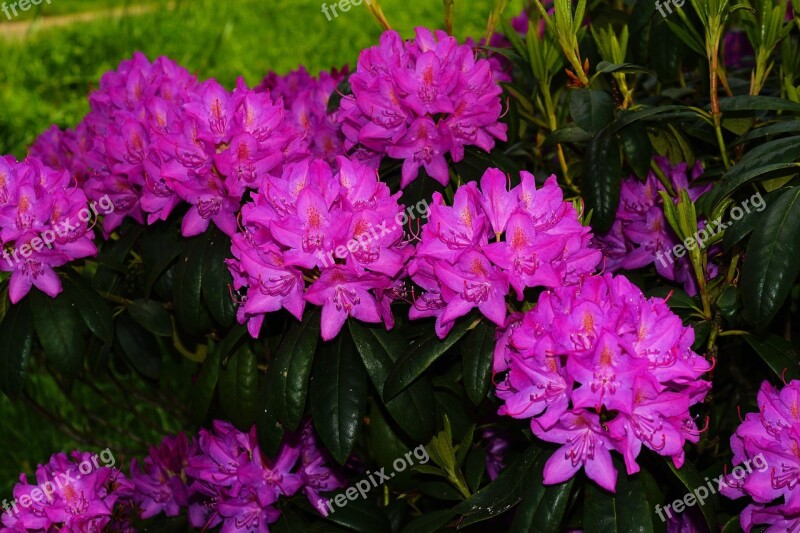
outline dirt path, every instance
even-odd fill
[[[128,6],[102,11],[89,12],[49,17],[42,17],[31,21],[9,22],[0,22],[0,38],[11,40],[24,40],[29,33],[76,24],[83,22],[90,22],[106,18],[118,18],[149,13],[163,7],[159,5],[145,5],[143,6]],[[168,3],[166,9],[174,9],[174,3]]]

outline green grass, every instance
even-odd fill
[[[321,11],[322,0],[239,0],[227,2],[207,0],[177,1],[175,10],[166,9],[167,0],[154,0],[137,3],[161,6],[157,11],[142,15],[94,21],[73,26],[32,31],[25,40],[8,41],[2,38],[5,18],[0,12],[0,152],[24,157],[28,145],[52,123],[69,128],[78,123],[88,110],[87,96],[102,74],[140,49],[152,59],[159,55],[168,55],[204,79],[214,77],[230,88],[241,74],[250,85],[258,82],[268,71],[287,72],[303,64],[312,72],[354,63],[360,50],[377,42],[381,29],[363,5],[328,21]],[[67,430],[20,403],[13,403],[0,394],[0,500],[9,495],[20,471],[32,474],[36,464],[47,460],[52,453],[80,447],[95,451],[100,446],[110,446],[120,461],[129,459],[130,452],[142,452],[145,444],[133,442],[129,435],[154,444],[162,434],[176,430],[181,426],[158,408],[136,401],[136,409],[119,407],[127,401],[127,395],[100,379],[97,383],[103,395],[78,382],[67,395],[51,378],[33,374],[26,388],[37,401],[81,432],[89,431],[95,435],[95,443],[82,443]],[[380,0],[388,21],[406,37],[412,36],[414,26],[442,27],[442,2],[435,0],[415,0],[412,9],[408,0]],[[43,29],[47,17],[138,4],[129,0],[57,0],[15,21],[38,17]],[[493,0],[456,0],[456,34],[460,37],[482,35]],[[175,377],[184,378],[191,372],[184,365],[174,368]],[[127,386],[142,393],[144,385],[135,380]],[[508,13],[517,12],[521,1],[517,0]],[[104,420],[107,426],[95,422],[93,416]]]
[[[375,43],[382,30],[363,5],[328,21],[322,12],[320,0],[239,0],[227,3],[209,0],[178,1],[176,10],[166,9],[166,0],[141,2],[163,6],[151,13],[103,20],[33,33],[24,41],[0,41],[0,152],[23,156],[36,135],[53,123],[63,126],[74,126],[88,110],[86,96],[102,74],[139,49],[152,58],[166,54],[203,78],[215,77],[230,88],[241,74],[249,84],[256,83],[270,70],[284,73],[302,64],[312,72],[354,63],[360,50]],[[405,0],[382,0],[383,9],[392,26],[406,36],[412,36],[414,26],[442,27],[442,4],[434,0],[418,1],[412,11]],[[460,37],[482,34],[493,0],[464,0],[456,4],[456,34]],[[125,3],[100,0],[100,4]],[[87,10],[94,2],[84,1]]]

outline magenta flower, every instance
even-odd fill
[[[388,186],[379,181],[375,170],[340,156],[335,171],[323,160],[306,160],[286,165],[280,178],[269,176],[262,181],[260,189],[242,209],[241,230],[233,239],[234,258],[228,262],[236,290],[245,293],[238,311],[238,321],[246,323],[252,336],[257,337],[266,313],[284,308],[301,320],[306,301],[322,307],[322,336],[327,340],[337,335],[348,316],[367,322],[384,322],[388,328],[394,324],[390,307],[397,285],[414,250],[405,242],[403,229],[397,220],[404,214],[397,195],[391,195]]]
[[[62,285],[54,269],[75,260],[96,255],[97,250],[93,242],[94,235],[87,223],[94,214],[90,209],[84,192],[76,186],[66,171],[57,171],[44,166],[38,159],[30,158],[18,163],[11,157],[0,158],[0,239],[4,247],[0,270],[11,272],[9,284],[9,295],[12,303],[18,303],[34,286],[53,298],[62,291]]]
[[[607,490],[615,492],[617,473],[612,461],[610,451],[615,448],[615,444],[601,426],[599,416],[589,411],[565,412],[556,425],[546,430],[539,425],[536,418],[532,419],[531,428],[534,434],[543,440],[564,444],[546,462],[544,470],[544,484],[558,484],[570,479],[583,467],[588,477]]]
[[[347,68],[320,73],[315,79],[302,66],[299,69],[282,76],[271,72],[255,90],[268,92],[276,102],[281,98],[287,110],[288,119],[301,136],[304,151],[308,151],[314,157],[323,159],[333,164],[337,156],[344,155],[344,137],[338,111],[329,115],[327,111],[329,100],[336,90],[339,83],[349,75]]]
[[[367,273],[360,274],[353,269],[343,266],[334,266],[323,271],[319,279],[308,288],[305,298],[308,302],[322,307],[321,332],[323,340],[330,340],[336,337],[348,316],[370,323],[381,323],[386,314],[381,311],[381,306],[388,306],[390,302],[386,298],[379,299],[370,291],[376,289],[389,289],[391,285],[386,277]]]
[[[390,30],[382,35],[378,46],[361,51],[356,72],[349,79],[353,94],[342,99],[339,113],[347,152],[376,166],[384,155],[403,160],[402,188],[417,178],[420,168],[444,186],[450,181],[446,154],[450,154],[453,162],[463,159],[465,146],[476,146],[486,151],[492,151],[496,139],[506,141],[506,125],[499,122],[502,106],[500,99],[501,89],[494,78],[489,60],[476,58],[471,45],[458,45],[454,38],[440,31],[433,33],[424,28],[417,28],[415,39],[404,43],[397,32]]]
[[[134,501],[141,508],[141,518],[149,518],[157,515],[162,512],[167,516],[177,516],[188,504],[188,487],[185,481],[185,469],[188,457],[195,454],[194,443],[190,443],[186,435],[182,433],[172,437],[165,437],[158,448],[154,447],[150,448],[150,454],[141,464],[134,459],[131,464],[131,477],[134,487]]]
[[[697,293],[695,276],[688,257],[673,257],[667,253],[680,242],[666,220],[663,210],[663,201],[658,192],[667,190],[651,170],[644,184],[633,175],[622,181],[619,205],[615,221],[609,233],[597,239],[606,259],[605,267],[612,273],[620,269],[633,270],[653,264],[658,274],[669,280],[683,283],[686,293],[693,295]],[[672,167],[666,158],[658,156],[655,160],[676,191],[686,190],[691,200],[696,201],[710,186],[692,186],[691,182],[703,172],[699,161],[692,170],[690,179],[686,163]],[[710,278],[716,276],[717,266],[709,261],[708,272]],[[699,229],[706,223],[700,222]]]
[[[800,526],[800,463],[796,451],[800,442],[800,410],[800,381],[793,380],[779,391],[766,382],[762,383],[757,398],[759,413],[748,413],[730,440],[734,467],[725,477],[719,492],[730,498],[749,497],[752,501],[742,513],[740,519],[742,527],[748,533],[757,525],[767,525],[766,532],[792,531]]]
[[[452,207],[445,205],[441,195],[434,192],[429,221],[423,226],[416,257],[409,266],[409,276],[425,292],[415,300],[409,315],[412,319],[435,316],[437,334],[443,338],[452,327],[456,319],[476,307],[489,319],[501,326],[505,323],[507,294],[511,286],[521,302],[525,288],[541,286],[552,288],[578,283],[595,269],[601,258],[600,252],[592,247],[590,230],[582,225],[572,204],[565,202],[553,176],[538,190],[531,174],[522,171],[520,185],[508,191],[506,176],[497,169],[488,169],[482,178],[480,190],[475,182],[469,182],[456,190]],[[490,243],[490,232],[495,235]]]
[[[332,492],[345,486],[346,482],[343,473],[339,468],[328,466],[333,461],[326,449],[322,446],[314,431],[310,421],[306,421],[301,428],[298,436],[300,444],[300,467],[299,474],[303,482],[303,490],[312,506],[324,516],[328,516],[328,510],[325,504],[325,500],[319,492]]]
[[[701,402],[710,388],[710,383],[698,378],[711,369],[709,362],[692,351],[693,330],[684,326],[660,298],[647,299],[626,278],[607,275],[586,277],[579,285],[560,287],[542,294],[536,307],[523,315],[513,315],[499,336],[494,356],[494,372],[506,372],[505,378],[497,385],[497,395],[504,402],[497,413],[521,419],[530,419],[532,432],[541,439],[565,444],[548,462],[545,469],[545,483],[558,483],[570,478],[583,467],[589,477],[608,490],[614,491],[617,473],[611,462],[610,451],[615,450],[622,454],[629,475],[640,470],[636,461],[643,445],[658,454],[670,457],[677,468],[684,464],[684,443],[699,441],[699,431],[689,410],[691,406]],[[599,415],[605,417],[601,425]]]
[[[26,476],[22,474],[13,494],[16,501],[9,512],[3,512],[1,520],[4,525],[14,531],[42,530],[99,531],[111,524],[113,511],[118,500],[125,500],[133,494],[133,484],[118,471],[106,466],[94,466],[91,453],[74,451],[69,455],[62,453],[53,455],[47,464],[38,466],[36,473],[36,485],[28,484]],[[33,503],[27,507],[16,504],[22,498]],[[38,493],[36,499],[32,493],[35,489]],[[41,497],[46,488],[48,495]],[[91,469],[86,472],[87,464]]]

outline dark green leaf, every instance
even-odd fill
[[[741,524],[740,517],[741,516],[737,515],[733,517],[726,523],[720,533],[742,533],[743,531]]]
[[[572,489],[574,480],[556,485],[546,486],[542,483],[543,469],[547,458],[542,454],[538,459],[531,482],[526,489],[518,507],[511,526],[511,533],[522,533],[533,531],[548,533],[556,533],[562,530],[561,524]]]
[[[492,363],[493,352],[495,343],[494,337],[495,327],[483,319],[467,336],[462,346],[462,363],[464,384],[468,395],[473,404],[478,405],[484,400],[488,392],[491,381]]]
[[[156,283],[180,254],[182,239],[178,224],[161,222],[148,227],[147,238],[142,240],[142,256],[146,278],[145,283],[145,296],[149,297],[151,291]]]
[[[161,354],[158,343],[153,335],[138,324],[131,317],[127,312],[119,316],[115,323],[115,345],[119,353],[123,355],[132,368],[148,379],[157,380],[161,371]]]
[[[100,265],[93,279],[93,285],[100,291],[113,293],[123,277],[120,275],[126,272],[126,260],[131,251],[145,230],[145,226],[137,225],[127,225],[121,230],[122,236],[118,241],[106,243],[96,260]]]
[[[651,119],[662,121],[666,118],[677,116],[682,117],[688,113],[692,116],[697,116],[689,107],[680,105],[669,105],[665,106],[658,106],[646,108],[636,111],[620,111],[617,118],[609,129],[609,133],[614,133],[627,126],[632,123],[646,119]]]
[[[201,294],[204,276],[204,256],[208,243],[206,235],[201,235],[185,242],[184,250],[178,260],[174,293],[175,313],[180,327],[189,332],[193,333],[204,330],[209,326],[207,314],[201,302]]]
[[[342,464],[346,461],[358,437],[366,407],[367,383],[367,376],[349,333],[345,329],[335,339],[323,345],[319,356],[315,359],[310,389],[310,403],[313,422],[321,439],[336,460]]]
[[[333,113],[339,109],[342,97],[352,94],[351,87],[348,80],[345,79],[338,84],[335,91],[330,96],[328,100],[327,111],[329,113]]]
[[[172,337],[172,321],[169,315],[162,305],[152,300],[140,299],[132,302],[127,309],[133,319],[147,330],[158,336],[167,337]]]
[[[293,431],[298,427],[304,413],[312,365],[320,334],[320,313],[316,311],[306,313],[303,322],[292,321],[292,325],[284,336],[269,369],[270,381],[270,392],[277,417],[288,429]]]
[[[800,272],[800,187],[794,187],[783,192],[765,213],[761,224],[755,228],[747,248],[747,254],[742,269],[742,278],[741,283],[745,317],[758,328],[768,324],[777,313],[789,294]]]
[[[645,293],[648,298],[655,297],[667,300],[667,303],[671,309],[698,309],[698,303],[683,290],[679,288],[669,287],[658,287],[645,291]]]
[[[106,343],[111,343],[113,339],[113,323],[111,310],[108,305],[86,279],[79,272],[68,268],[66,277],[62,279],[65,296],[79,304],[77,307],[79,314],[91,332]]]
[[[645,179],[650,171],[650,164],[653,154],[653,148],[643,122],[635,122],[620,131],[621,144],[623,152],[628,163],[640,179]]]
[[[465,334],[470,324],[468,317],[459,321],[444,340],[439,340],[432,329],[415,343],[395,364],[392,370],[387,377],[384,387],[383,394],[384,400],[391,400],[423,374],[427,369]]]
[[[591,481],[587,482],[584,492],[584,512],[583,516],[584,532],[589,533],[648,533],[654,531],[653,516],[653,508],[647,500],[645,490],[639,475],[628,476],[625,472],[624,466],[619,463],[622,469],[618,469],[618,475],[616,489],[616,494],[609,493]]]
[[[499,150],[495,150],[490,154],[482,150],[475,148],[467,148],[465,156],[463,160],[455,164],[458,174],[468,181],[479,181],[488,168],[498,168],[507,174],[514,176],[519,174],[520,168],[515,162]]]
[[[687,492],[694,492],[695,488],[706,485],[706,481],[696,468],[690,461],[686,461],[680,470],[675,467],[671,459],[665,458],[666,463],[687,490]],[[705,521],[710,531],[718,531],[716,515],[716,499],[713,497],[705,501],[705,505],[699,506]]]
[[[787,111],[800,113],[800,103],[793,102],[787,99],[777,97],[765,96],[758,96],[740,95],[742,96],[727,97],[719,99],[719,107],[721,112],[746,111]]]
[[[587,142],[593,138],[592,134],[588,133],[578,126],[570,125],[555,131],[546,137],[543,144],[547,146],[563,143],[580,143]]]
[[[631,63],[620,63],[622,64],[611,63],[607,61],[600,61],[595,68],[598,73],[612,73],[617,72],[633,74],[640,73],[651,73],[653,72],[641,66]]]
[[[356,499],[347,501],[346,505],[342,507],[338,507],[331,502],[331,506],[334,511],[326,518],[330,521],[342,526],[346,527],[350,530],[362,533],[371,533],[391,531],[388,518],[384,510],[376,506],[373,498],[363,498],[356,492]]]
[[[27,297],[17,304],[8,307],[0,325],[0,389],[10,398],[14,399],[22,392],[27,373],[28,363],[31,351],[33,332],[32,317]]]
[[[233,282],[232,277],[225,263],[225,259],[230,258],[231,239],[218,229],[214,229],[211,234],[210,242],[204,256],[204,266],[205,270],[202,287],[203,298],[213,318],[220,324],[227,327],[232,323],[235,317],[235,309],[229,288]]]
[[[538,448],[530,447],[522,457],[508,466],[496,479],[466,500],[457,505],[454,509],[463,516],[459,523],[459,528],[499,515],[510,509],[520,501],[529,485],[538,481],[533,479],[534,464],[541,452]]]
[[[256,421],[258,406],[260,372],[257,367],[257,357],[255,353],[246,343],[232,356],[228,358],[227,364],[223,366],[219,373],[219,390],[220,402],[227,419],[242,431],[248,431]]]
[[[575,89],[569,92],[569,104],[570,114],[576,124],[589,133],[595,133],[599,131],[609,124],[614,118],[614,106],[613,101],[610,95],[604,91],[599,90],[579,89]]]
[[[29,295],[34,326],[37,335],[47,357],[48,363],[59,373],[69,378],[75,377],[82,370],[85,351],[85,343],[84,334],[86,327],[78,312],[78,305],[67,296],[62,294],[55,298],[51,298],[38,290],[32,290]]]
[[[800,159],[800,137],[791,137],[779,139],[762,144],[750,151],[734,166],[724,174],[719,184],[710,194],[709,203],[714,206],[742,186],[757,178],[776,177],[795,173],[797,168],[794,162]]]
[[[768,194],[762,198],[763,204],[760,211],[758,210],[747,212],[738,220],[731,220],[728,224],[724,231],[723,240],[723,247],[726,252],[745,238],[758,226],[762,226],[762,221],[765,215],[765,207],[771,205],[774,200],[782,191],[778,190]]]
[[[609,230],[613,221],[619,202],[622,168],[619,143],[616,136],[605,133],[596,136],[589,144],[585,155],[583,189],[586,198],[587,208],[592,210],[592,225],[598,233],[604,234]]]
[[[195,420],[199,423],[204,420],[211,404],[218,381],[220,367],[221,363],[234,349],[246,332],[244,326],[237,326],[227,335],[223,341],[208,353],[193,387],[192,402],[192,413]]]
[[[783,133],[793,133],[800,132],[800,121],[793,119],[760,127],[752,130],[735,140],[731,145],[736,145],[760,139],[771,135],[775,135]]]
[[[408,343],[403,335],[396,331],[389,332],[381,327],[370,327],[353,320],[348,320],[353,339],[369,376],[379,394],[382,396],[386,379],[397,360],[407,351]],[[415,442],[427,442],[434,433],[436,421],[434,404],[433,387],[431,380],[423,376],[395,397],[384,404],[392,417]]]
[[[745,340],[756,352],[779,378],[788,380],[800,378],[800,368],[798,365],[799,358],[797,352],[791,344],[783,338],[774,334],[768,334],[756,336],[751,334],[743,335]]]
[[[453,509],[445,509],[425,513],[423,515],[407,524],[401,531],[401,533],[434,533],[442,530],[457,514]]]

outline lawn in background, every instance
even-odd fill
[[[139,2],[104,0],[90,1],[54,0],[50,7],[44,4],[41,19],[44,26],[51,8],[66,10],[65,4],[82,6],[86,11],[96,11],[110,5],[121,6],[149,5],[155,7],[151,13],[82,22],[74,26],[33,32],[24,40],[6,40],[0,37],[0,146],[0,152],[23,156],[36,135],[53,123],[63,126],[74,126],[88,110],[87,95],[103,73],[140,50],[151,58],[166,54],[203,78],[214,77],[230,88],[241,74],[249,84],[255,84],[270,70],[284,74],[302,64],[313,72],[354,63],[360,50],[377,42],[381,29],[364,6],[359,6],[328,21],[322,12],[320,0],[240,0],[225,2],[214,0],[173,1],[161,0]],[[413,10],[408,0],[382,0],[381,4],[389,22],[406,37],[412,36],[414,26],[442,27],[442,2],[435,0],[413,0]],[[493,0],[463,0],[456,3],[455,33],[460,37],[482,35]],[[8,23],[0,22],[0,36]]]

